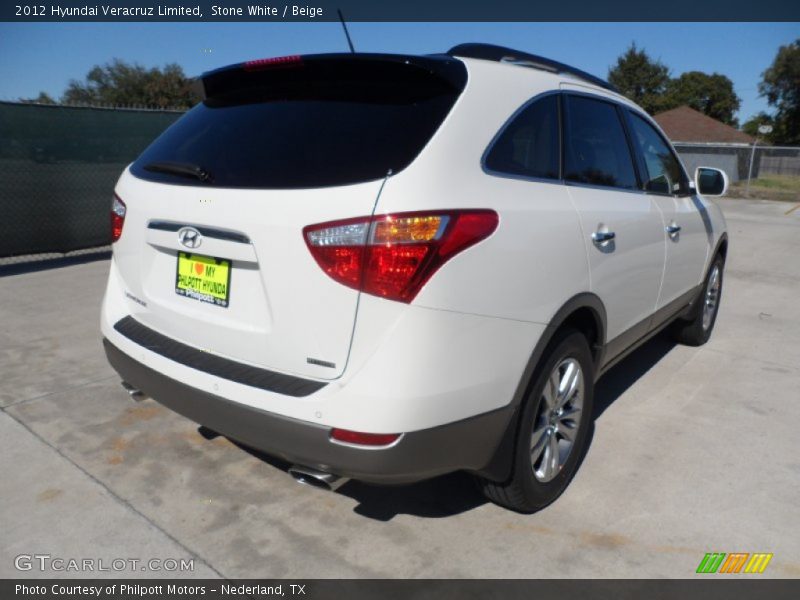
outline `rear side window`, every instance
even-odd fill
[[[565,137],[565,179],[574,182],[628,189],[637,189],[637,182],[631,154],[620,118],[615,106],[610,103],[581,96],[566,95],[565,99],[567,107],[567,113]]]
[[[558,97],[554,94],[535,101],[526,107],[508,124],[494,143],[485,160],[486,168],[495,172],[520,176],[549,179],[558,179],[560,157]]]
[[[321,62],[264,72],[249,73],[242,69],[227,77],[225,87],[187,113],[148,147],[131,168],[134,175],[144,179],[168,183],[233,188],[313,188],[357,183],[384,178],[389,171],[400,172],[412,162],[439,127],[460,93],[460,89],[431,71],[399,62],[387,64],[344,60]]]
[[[630,113],[631,117],[630,121],[635,145],[637,145],[642,155],[646,173],[644,186],[647,191],[666,194],[679,194],[686,190],[685,178],[681,166],[667,144],[655,129],[646,121],[634,113]]]

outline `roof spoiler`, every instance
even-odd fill
[[[553,73],[565,73],[613,92],[620,93],[617,88],[604,80],[579,69],[547,58],[492,44],[476,43],[465,43],[453,47],[447,52],[449,56],[480,59],[506,63],[538,69]]]
[[[461,92],[466,84],[466,72],[463,63],[448,55],[420,56],[368,53],[329,53],[312,55],[298,55],[260,59],[235,64],[204,73],[198,80],[196,89],[204,99],[212,98],[224,95],[231,90],[255,85],[268,80],[277,83],[304,73],[310,78],[327,78],[332,81],[352,75],[371,72],[379,76],[383,72],[388,77],[400,75],[435,80],[455,91]]]

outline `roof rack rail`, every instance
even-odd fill
[[[492,44],[476,43],[466,43],[457,45],[447,51],[447,55],[496,61],[539,69],[554,73],[565,73],[616,93],[620,92],[615,86],[600,78],[573,67],[547,58]]]

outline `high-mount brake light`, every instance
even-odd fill
[[[409,304],[433,274],[448,260],[460,252],[486,238],[494,232],[499,222],[497,213],[490,210],[444,210],[418,213],[401,213],[336,221],[307,226],[303,231],[305,240],[313,256],[325,273],[341,284],[374,295]]]
[[[243,67],[245,71],[255,71],[279,67],[286,67],[299,66],[303,64],[302,56],[298,55],[288,55],[290,56],[275,57],[251,60],[245,62]]]
[[[126,213],[126,204],[114,193],[114,198],[112,203],[110,215],[111,227],[111,243],[116,242],[121,237],[123,229]]]

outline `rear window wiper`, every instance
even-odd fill
[[[187,163],[171,162],[164,161],[149,163],[143,167],[146,171],[156,172],[197,179],[203,182],[212,182],[213,178],[210,172],[200,166]]]

